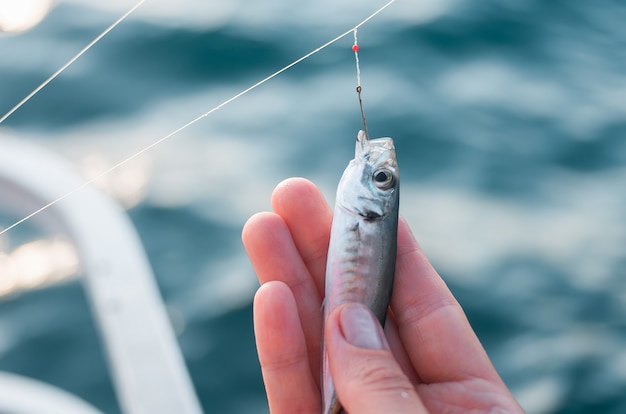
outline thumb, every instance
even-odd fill
[[[327,348],[331,371],[338,398],[347,413],[374,414],[385,413],[428,413],[412,385],[395,360],[384,335],[382,328],[373,313],[364,304],[348,303],[339,307],[329,316],[326,326],[326,333]]]

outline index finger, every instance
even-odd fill
[[[469,323],[462,309],[444,282],[431,265],[412,234],[406,221],[401,218],[399,222],[396,272],[391,305],[397,320],[400,336],[421,381],[427,383],[458,381],[471,377],[501,381]]]

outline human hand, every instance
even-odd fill
[[[396,273],[391,305],[384,331],[366,307],[354,304],[344,304],[331,313],[325,328],[330,364],[338,397],[347,412],[362,414],[376,413],[475,412],[519,413],[523,412],[496,372],[460,307],[415,240],[406,222],[401,218],[399,223]],[[332,211],[315,185],[301,178],[293,178],[279,184],[272,195],[273,213],[259,213],[250,218],[243,229],[242,239],[261,285],[254,300],[254,322],[257,346],[271,413],[320,413],[322,409],[320,394],[320,352],[322,329],[322,312],[326,259],[332,216]]]

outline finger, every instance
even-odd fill
[[[290,178],[279,184],[274,191],[272,197],[272,205],[275,212],[283,217],[289,228],[296,246],[304,262],[315,281],[318,291],[323,297],[326,261],[332,218],[332,212],[319,189],[311,182],[303,178]]]
[[[398,324],[400,335],[421,380],[426,383],[431,383],[462,380],[471,377],[499,380],[498,376],[470,325],[462,309],[444,282],[430,264],[411,232],[406,222],[402,218],[399,223],[396,274],[392,298],[392,307]]]
[[[290,413],[319,413],[321,409],[320,405],[319,390],[316,381],[312,376],[304,334],[297,313],[295,300],[289,288],[283,282],[266,282],[256,293],[254,301],[254,326],[258,353],[267,394],[271,414]]]
[[[373,313],[364,304],[350,303],[341,306],[330,315],[325,333],[328,344],[328,354],[334,383],[339,399],[346,412],[368,414],[388,412],[393,413],[427,413],[413,386],[393,357],[382,329]]]
[[[420,382],[412,362],[405,348],[401,338],[399,335],[398,328],[395,318],[392,312],[388,312],[387,319],[384,328],[385,335],[390,348],[393,354],[394,358],[398,363],[405,375],[407,376],[411,383],[416,384]]]
[[[311,365],[316,367],[313,372],[315,378],[319,378],[319,367],[322,323],[321,308],[321,299],[315,285],[294,244],[287,225],[281,217],[273,213],[258,213],[249,219],[242,232],[242,240],[261,285],[270,281],[281,281],[288,285],[296,300],[298,313],[305,335]]]

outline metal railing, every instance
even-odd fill
[[[164,306],[142,246],[130,221],[121,207],[99,191],[90,187],[85,187],[32,218],[38,225],[61,232],[71,240],[76,247],[84,276],[84,286],[104,343],[115,388],[124,414],[200,414],[201,409]],[[80,186],[84,180],[67,162],[35,145],[1,137],[0,142],[0,207],[25,215],[41,207]],[[4,407],[0,398],[0,412],[5,412]]]

